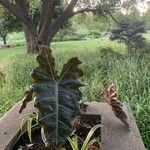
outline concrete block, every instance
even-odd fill
[[[93,115],[93,114],[97,115],[101,115],[101,123],[103,127],[101,129],[101,136],[102,150],[145,150],[145,148],[141,137],[137,127],[136,122],[132,113],[131,109],[129,105],[124,105],[125,110],[127,114],[131,129],[130,128],[130,132],[121,121],[117,118],[115,116],[112,111],[110,106],[105,103],[101,103],[93,102],[91,103],[87,103],[88,105],[86,114]],[[17,104],[0,119],[0,150],[12,150],[12,148],[15,144],[16,143],[20,133],[21,122],[23,118],[25,123],[30,114],[37,111],[34,107],[32,102],[28,104],[26,109],[24,110],[22,114],[17,113],[20,107],[21,103],[20,101],[18,104]]]
[[[21,102],[19,102],[9,111],[1,118],[0,119],[0,150],[12,150],[12,148],[15,144],[20,134],[21,124],[23,118],[25,123],[26,121],[30,115],[31,114],[35,111],[36,111],[34,107],[33,106],[33,102],[32,102],[28,104],[26,109],[24,110],[22,114],[19,114],[18,112],[21,105]]]
[[[88,103],[89,105],[87,108],[87,114],[101,114],[101,122],[103,126],[101,129],[101,136],[102,150],[145,150],[145,148],[143,142],[136,124],[136,122],[132,113],[131,109],[129,105],[124,105],[126,113],[127,113],[129,122],[130,124],[130,132],[123,123],[117,118],[115,116],[112,111],[110,106],[108,104],[104,103],[98,103],[94,102],[92,103]]]

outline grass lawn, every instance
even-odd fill
[[[23,47],[16,47],[12,48],[0,49],[0,63],[1,61],[0,65],[3,61],[3,60],[8,59],[8,57],[18,54],[25,53],[24,49],[25,51],[25,48]]]
[[[108,47],[113,47],[115,51],[116,50],[122,52],[125,48],[126,47],[122,44],[118,44],[117,42],[108,41],[110,40],[107,38],[101,38],[99,39],[88,40],[78,41],[72,41],[60,42],[56,42],[52,44],[52,48],[53,50],[64,51],[77,50],[79,49],[80,51],[89,50],[95,51],[97,48],[102,47],[104,48],[110,46]],[[16,54],[26,53],[25,52],[25,47],[23,46],[19,46],[17,47],[5,49],[0,49],[0,60],[2,60],[6,58],[8,56],[12,56]]]
[[[83,62],[81,66],[84,72],[84,76],[82,79],[89,85],[81,89],[83,92],[83,100],[90,100],[101,101],[101,97],[99,93],[99,87],[100,82],[107,84],[112,80],[113,80],[116,86],[117,91],[120,101],[131,103],[130,104],[132,108],[143,139],[146,146],[150,149],[150,118],[149,120],[150,111],[150,53],[141,58],[135,57],[128,58],[123,55],[125,49],[125,45],[110,41],[106,38],[100,38],[100,39],[81,41],[58,42],[52,44],[53,53],[56,59],[56,66],[59,70],[67,60],[71,57],[79,57]],[[25,47],[21,46],[8,49],[0,49],[0,66],[1,70],[5,73],[5,83],[1,78],[0,85],[0,115],[2,115],[12,107],[17,102],[22,99],[24,93],[28,88],[31,83],[31,79],[29,74],[32,69],[37,66],[34,56],[25,54]],[[102,50],[102,48],[106,48],[111,47],[114,51],[108,49],[107,51]]]

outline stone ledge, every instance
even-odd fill
[[[112,111],[110,106],[108,104],[104,103],[100,103],[92,102],[93,103],[89,103],[88,102],[89,106],[87,109],[87,113],[90,114],[101,114],[101,122],[103,126],[101,129],[101,136],[102,150],[145,150],[145,148],[143,142],[136,124],[136,122],[132,113],[131,109],[129,105],[124,105],[126,113],[127,113],[129,122],[130,124],[130,131],[126,128],[122,122],[117,118],[115,116]]]
[[[125,105],[126,111],[128,115],[131,128],[130,132],[120,120],[116,118],[113,114],[111,109],[109,105],[105,103],[99,103],[93,102],[91,103],[86,103],[90,106],[87,107],[87,114],[92,114],[101,115],[101,122],[103,126],[101,129],[101,136],[102,150],[145,150],[145,148],[141,137],[139,132],[134,118],[130,108],[129,105]],[[33,102],[29,103],[26,108],[21,115],[18,112],[21,102],[17,104],[7,113],[0,119],[0,150],[12,150],[12,148],[16,142],[18,137],[20,133],[20,128],[22,119],[27,120],[29,114],[31,114],[37,110],[33,107]]]
[[[12,148],[16,142],[18,137],[20,133],[20,131],[22,119],[24,119],[24,123],[26,121],[30,113],[31,115],[35,110],[35,108],[33,106],[33,102],[32,102],[28,104],[26,109],[24,110],[22,114],[20,114],[18,113],[21,103],[20,101],[19,103],[18,103],[9,111],[1,118],[0,119],[0,150],[12,150]]]

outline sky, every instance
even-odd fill
[[[146,0],[142,2],[140,2],[137,6],[138,10],[142,13],[146,12],[148,8],[148,4],[146,3],[150,2],[150,0]]]
[[[141,16],[147,11],[150,6],[150,0],[143,0],[143,2],[139,2],[136,6],[136,8],[140,11],[141,15]],[[121,11],[123,14],[127,14],[130,13],[130,10],[129,12],[125,9],[123,7]],[[149,3],[149,7],[148,5]],[[141,1],[142,0],[140,0],[140,1]]]

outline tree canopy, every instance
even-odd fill
[[[0,17],[1,15],[0,20],[0,35],[3,39],[5,45],[6,43],[6,38],[8,33],[11,32],[16,31],[20,31],[21,29],[21,25],[16,17],[12,14],[6,9],[3,7],[1,7],[0,10]]]
[[[40,43],[41,44],[49,46],[53,39],[56,34],[59,30],[65,23],[67,20],[77,14],[86,12],[90,12],[94,14],[109,15],[115,20],[113,16],[112,17],[112,12],[120,10],[122,8],[126,8],[130,9],[132,5],[130,5],[136,2],[136,0],[123,0],[125,1],[119,0],[0,0],[0,4],[4,6],[6,8],[15,16],[19,19],[23,26],[26,37],[26,38],[28,42],[29,51],[31,50],[33,51],[37,49],[36,45]],[[60,7],[61,9],[61,14],[60,11]]]
[[[116,41],[122,42],[127,46],[128,54],[131,55],[133,53],[135,53],[135,49],[136,50],[143,47],[145,43],[145,38],[141,35],[143,34],[140,34],[145,32],[145,26],[144,22],[140,21],[134,22],[136,23],[132,23],[124,22],[122,20],[122,22],[118,24],[118,28],[111,30],[111,33],[110,40],[118,40]]]

